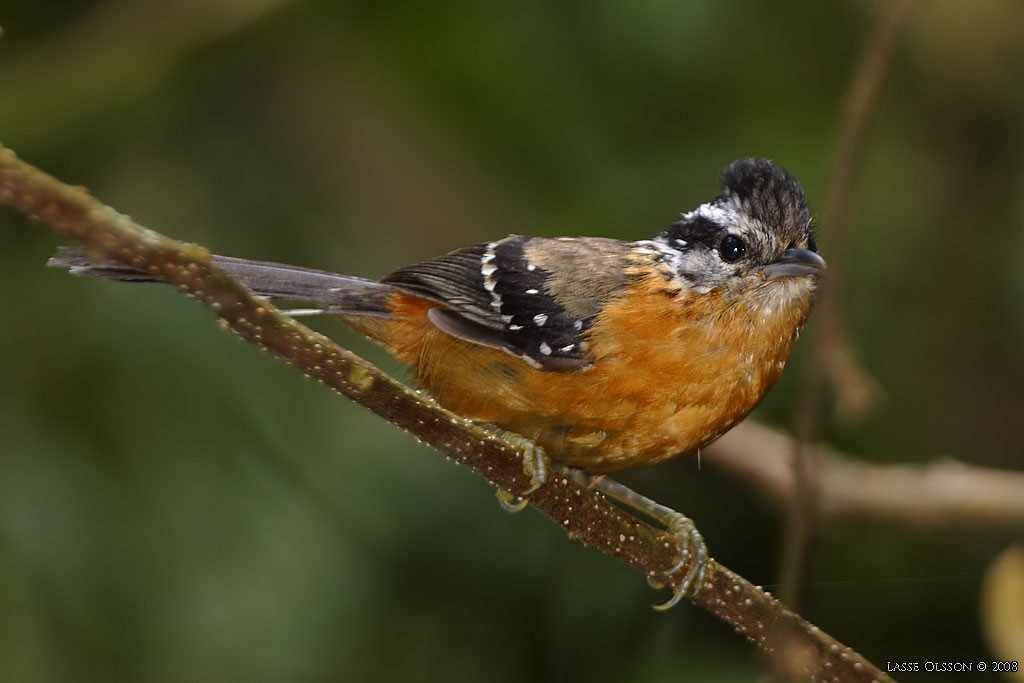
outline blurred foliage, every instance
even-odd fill
[[[1008,679],[1019,683],[1024,681],[1024,667],[1018,658],[1020,652],[1024,651],[1024,546],[1012,545],[997,556],[988,571],[982,589],[981,605],[983,622],[986,628],[986,636],[997,661],[1005,662],[1006,666],[999,669],[1007,674]]]
[[[57,242],[51,234],[10,213],[0,214],[0,281],[8,303],[0,345],[0,681],[469,680],[752,680],[761,666],[742,639],[687,605],[663,616],[649,609],[658,598],[629,570],[572,543],[537,514],[503,515],[488,487],[369,414],[221,333],[203,310],[167,289],[76,280],[42,266]],[[511,232],[647,237],[717,191],[716,172],[735,157],[768,155],[801,177],[813,206],[821,208],[843,97],[875,4],[741,1],[443,2],[35,0],[0,11],[0,139],[27,159],[160,231],[228,253],[367,275]],[[848,326],[864,364],[886,389],[887,401],[865,424],[828,429],[829,440],[869,460],[917,462],[948,454],[976,464],[1021,467],[1024,363],[1024,4],[1011,0],[920,3],[899,51],[857,190]],[[985,660],[978,604],[983,571],[1008,538],[987,534],[918,536],[898,528],[848,526],[828,528],[816,556],[807,616],[874,660]],[[779,545],[779,513],[691,458],[624,476],[629,483],[695,517],[716,556],[756,582],[773,583]],[[790,425],[797,384],[793,368],[758,411],[767,422]],[[331,320],[318,326],[400,375],[402,369]],[[828,257],[829,226],[821,225],[822,249]]]

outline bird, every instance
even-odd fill
[[[814,223],[801,185],[790,173],[767,159],[751,158],[735,161],[720,173],[718,195],[684,214],[649,239],[630,241],[601,237],[545,237],[514,235],[457,249],[439,257],[401,267],[375,280],[282,264],[216,256],[213,263],[264,298],[309,303],[291,313],[335,315],[409,365],[415,382],[440,404],[458,415],[527,439],[555,463],[582,473],[590,483],[616,471],[656,464],[705,447],[749,415],[780,376],[813,305],[815,291],[827,267],[816,246]],[[95,261],[86,252],[64,248],[49,263],[74,273],[130,281],[151,281],[159,278],[115,261]],[[660,517],[689,537],[691,558],[707,553],[698,534],[675,517]]]

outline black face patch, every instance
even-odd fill
[[[451,335],[481,345],[503,349],[536,367],[556,371],[577,371],[589,365],[583,333],[592,325],[592,318],[575,318],[547,291],[546,284],[551,276],[550,272],[530,262],[524,253],[529,237],[512,236],[499,241],[460,249],[439,258],[399,269],[384,277],[382,281],[441,304],[443,308],[432,310],[430,318],[438,328]]]
[[[681,251],[696,247],[716,248],[721,239],[725,228],[721,225],[704,216],[697,216],[678,221],[671,226],[666,233],[670,246]]]

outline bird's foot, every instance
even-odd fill
[[[499,504],[506,512],[514,513],[523,510],[528,504],[528,497],[542,487],[547,482],[549,462],[546,454],[542,448],[523,436],[510,432],[502,431],[500,435],[502,439],[514,446],[523,450],[522,465],[523,473],[531,480],[528,488],[520,493],[514,493],[499,488],[496,494]]]
[[[661,524],[665,529],[679,544],[680,554],[677,562],[663,573],[661,581],[651,576],[648,581],[652,587],[661,588],[667,585],[672,585],[673,596],[666,602],[654,607],[660,611],[671,609],[682,599],[696,594],[704,585],[710,560],[704,540],[693,521],[688,517],[636,492],[614,480],[602,475],[593,475],[578,469],[566,468],[565,472],[581,485],[598,491],[628,508],[641,513]],[[679,572],[683,572],[681,580],[673,580]]]
[[[682,578],[679,582],[663,582],[650,577],[647,582],[654,588],[663,588],[667,583],[671,583],[673,595],[669,600],[653,607],[659,611],[666,611],[674,607],[681,599],[696,595],[705,583],[710,558],[703,538],[693,521],[688,517],[673,510],[671,517],[666,524],[666,530],[679,542],[680,556],[676,563],[664,573],[665,577],[670,579],[680,572],[684,571]]]

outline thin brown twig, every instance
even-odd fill
[[[797,436],[792,458],[796,494],[789,499],[785,539],[780,570],[781,594],[786,604],[799,607],[817,530],[816,445],[822,422],[826,379],[835,391],[837,413],[847,420],[865,415],[881,393],[877,383],[859,364],[842,322],[842,306],[851,251],[850,208],[856,179],[858,175],[871,126],[877,114],[886,77],[889,71],[898,41],[913,5],[913,0],[895,0],[881,5],[848,92],[823,216],[829,235],[829,277],[822,284],[816,308],[816,321],[811,334],[815,359],[804,373],[795,428]]]
[[[286,316],[211,265],[209,252],[200,246],[179,243],[143,227],[91,197],[85,189],[68,186],[17,158],[13,151],[0,146],[0,203],[41,221],[78,242],[99,257],[116,260],[159,276],[213,311],[226,329],[363,405],[507,491],[523,491],[530,483],[522,468],[522,449],[447,411],[429,399],[399,383],[330,340]],[[788,673],[824,681],[884,681],[891,680],[867,660],[782,606],[777,600],[713,560],[709,562],[706,584],[691,600],[743,634]],[[666,568],[674,565],[680,549],[674,538],[625,512],[595,493],[559,475],[530,496],[530,504],[555,521],[571,537],[623,561],[649,577],[662,577]],[[679,571],[667,581],[676,582],[683,576]]]
[[[914,0],[895,0],[882,4],[850,86],[843,113],[823,215],[823,223],[827,226],[829,253],[829,276],[822,289],[816,309],[817,335],[814,341],[821,366],[835,391],[837,413],[844,419],[858,419],[867,413],[879,395],[879,385],[858,363],[842,321],[843,301],[847,290],[849,265],[852,253],[851,206],[868,139],[879,110],[886,79],[891,69],[897,46],[914,4]]]
[[[980,531],[1019,534],[1024,527],[1024,472],[974,466],[947,457],[920,464],[872,464],[824,445],[819,448],[816,478],[813,484],[817,492],[819,523],[841,519],[876,523],[947,534],[955,530],[972,533]],[[704,462],[742,480],[754,491],[783,506],[795,495],[796,483],[790,460],[794,445],[794,437],[747,419],[703,452]]]

